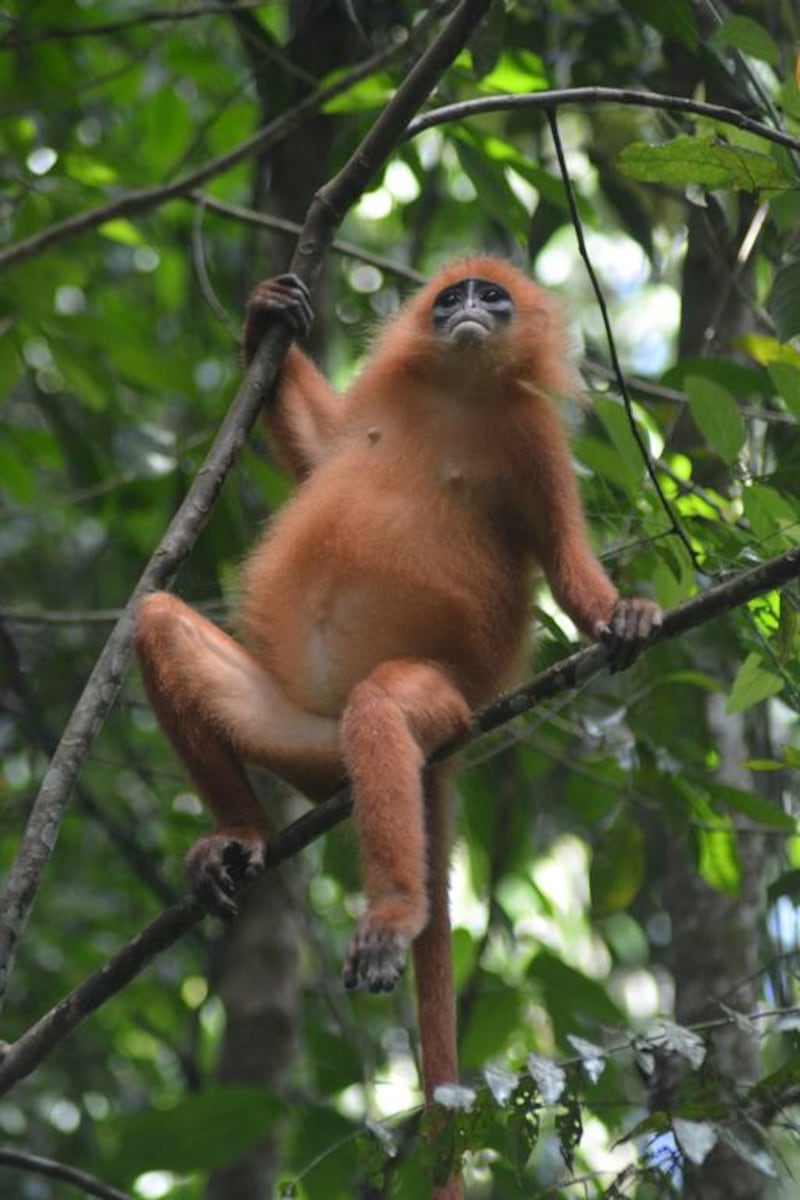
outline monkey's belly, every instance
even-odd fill
[[[241,622],[247,642],[282,684],[291,699],[308,710],[329,716],[341,713],[352,687],[382,662],[401,657],[434,660],[447,668],[471,705],[479,703],[501,688],[515,662],[526,623],[527,587],[485,551],[475,554],[469,540],[459,545],[426,538],[424,544],[400,537],[384,522],[339,520],[315,529],[315,538],[303,537],[290,512],[285,532],[282,520],[253,555],[244,570]]]

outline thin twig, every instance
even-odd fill
[[[636,421],[630,397],[619,358],[606,302],[586,244],[581,220],[568,170],[558,127],[556,110],[547,108],[546,113],[550,127],[569,210],[575,232],[580,254],[585,266],[599,307],[608,345],[610,358],[627,416],[630,429],[639,450],[647,473],[671,528],[685,548],[693,565],[699,569],[693,547],[662,490],[647,446]]]
[[[247,224],[281,232],[296,239],[302,231],[302,224],[288,219],[269,214],[262,214],[242,206],[222,201],[198,190],[193,190],[187,198],[222,216]],[[375,267],[382,272],[394,275],[416,285],[424,284],[428,279],[424,274],[381,255],[369,252],[351,242],[336,238],[331,243],[330,249],[353,259]]]
[[[170,583],[209,517],[215,501],[270,390],[291,338],[287,325],[276,321],[268,330],[226,414],[215,439],[184,500],[137,583],[117,625],[113,628],[66,726],[33,805],[23,838],[0,895],[0,997],[5,995],[12,963],[76,780],[102,722],[117,697],[130,661],[135,612],[143,595]],[[321,270],[323,257],[345,213],[401,139],[409,121],[462,48],[492,0],[463,0],[408,74],[381,115],[337,175],[320,189],[312,202],[290,267],[311,288]]]
[[[215,291],[207,270],[203,232],[203,217],[206,205],[206,196],[201,196],[196,205],[192,222],[191,237],[192,259],[202,294],[211,311],[236,344],[240,341],[239,326],[234,322]]]
[[[193,928],[204,916],[198,901],[190,895],[160,915],[102,967],[56,1005],[7,1048],[0,1064],[0,1094],[4,1094],[20,1079],[30,1074],[55,1046],[93,1012],[141,972],[155,956]],[[527,684],[503,696],[474,715],[465,734],[439,750],[429,761],[442,761],[482,735],[496,729],[552,697],[580,685],[606,668],[606,650],[597,644],[577,652],[534,677]],[[666,612],[658,641],[674,638],[800,576],[800,546],[737,575]],[[351,813],[352,805],[348,787],[343,787],[332,797],[285,828],[268,848],[266,870],[275,868],[339,824]]]

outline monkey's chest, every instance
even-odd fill
[[[246,638],[281,680],[296,702],[325,714],[340,712],[353,686],[382,662],[403,656],[441,661],[465,679],[465,691],[471,691],[470,679],[502,675],[524,629],[527,604],[526,572],[513,562],[488,507],[492,491],[490,481],[458,454],[444,453],[411,486],[393,487],[391,479],[363,472],[359,479],[337,477],[338,489],[306,486],[282,514],[252,556],[244,572],[242,617]]]

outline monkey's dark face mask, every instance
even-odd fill
[[[501,285],[486,279],[470,277],[456,282],[443,289],[434,300],[431,315],[433,330],[437,336],[460,347],[476,347],[505,329],[510,324],[514,309],[513,301],[507,290]]]

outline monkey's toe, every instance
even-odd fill
[[[404,970],[409,942],[407,937],[383,927],[375,927],[363,922],[349,948],[343,970],[343,980],[346,990],[353,990],[363,987],[372,993],[391,992]]]
[[[226,922],[232,921],[237,915],[236,895],[245,882],[264,871],[266,846],[261,834],[233,835],[222,830],[198,840],[188,853],[186,861],[190,887],[206,911]]]

